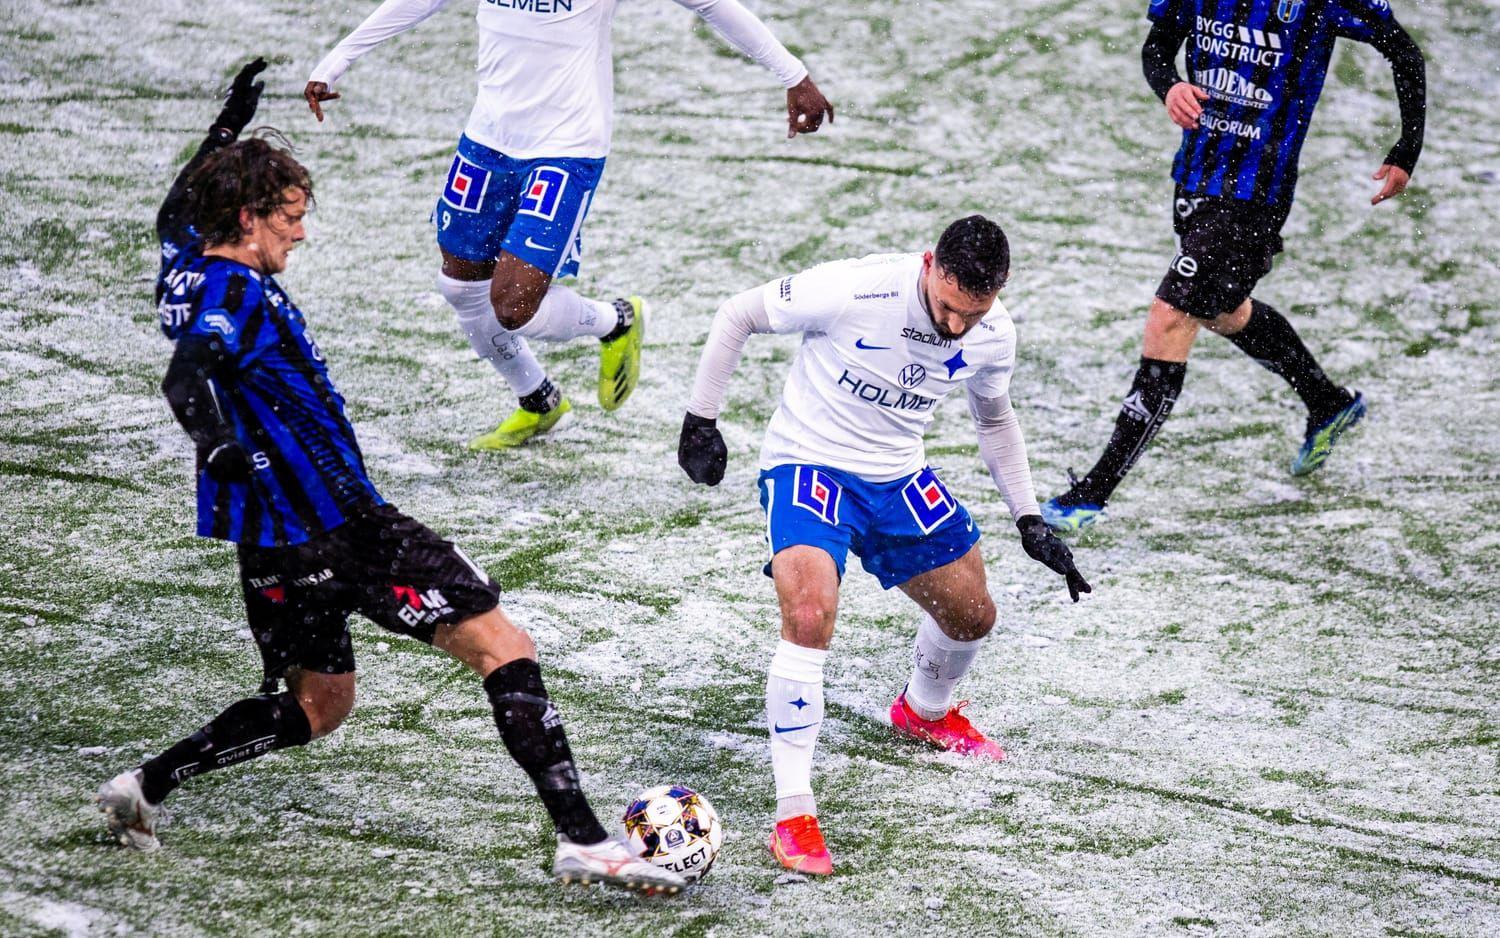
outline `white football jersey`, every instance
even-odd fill
[[[617,0],[478,0],[478,94],[464,133],[474,141],[518,160],[545,157],[604,158],[609,152],[613,121],[613,73],[611,30]],[[447,4],[448,0],[388,0],[359,27],[341,42],[313,70],[310,79],[333,85],[356,59],[382,41],[413,27]],[[729,10],[703,0],[676,0],[681,5],[712,19],[730,42],[775,72],[788,88],[807,73],[805,68],[751,15],[736,3]]]
[[[1015,331],[1006,308],[997,301],[987,315],[959,340],[938,336],[919,293],[922,254],[889,254],[824,264],[764,286],[764,303],[774,332],[804,334],[784,388],[782,399],[768,426],[761,454],[761,469],[792,463],[828,466],[877,482],[892,481],[920,470],[926,464],[924,436],[939,402],[960,384],[987,398],[1005,397],[1015,362]]]

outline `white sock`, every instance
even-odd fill
[[[613,304],[587,299],[567,287],[554,284],[549,287],[533,317],[515,333],[535,340],[560,342],[583,336],[604,337],[618,326],[618,315]]]
[[[924,615],[919,626],[915,644],[914,667],[906,688],[906,700],[911,709],[924,719],[935,720],[942,718],[950,707],[955,687],[973,663],[983,642],[983,638],[972,641],[960,641],[947,636],[930,616]]]
[[[530,350],[525,340],[515,333],[504,329],[497,320],[490,299],[490,285],[488,281],[460,281],[439,273],[437,281],[440,292],[456,313],[460,327],[478,356],[492,364],[518,398],[538,389],[546,378],[545,370]]]
[[[783,639],[779,642],[770,664],[766,694],[766,707],[772,765],[778,802],[777,821],[803,814],[817,814],[811,786],[812,757],[824,714],[823,669],[828,651],[803,647]]]

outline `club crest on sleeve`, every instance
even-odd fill
[[[232,337],[236,331],[234,323],[226,314],[219,312],[210,312],[202,316],[200,321],[203,326],[226,337]]]
[[[522,191],[518,213],[538,217],[548,221],[554,221],[570,175],[567,171],[555,166],[544,165],[535,167],[528,177]]]
[[[482,206],[490,177],[489,171],[468,161],[462,155],[456,155],[450,168],[443,194],[443,201],[457,210],[468,212],[478,212]]]
[[[793,504],[811,512],[827,523],[833,525],[839,524],[839,505],[841,494],[841,487],[826,473],[810,467],[798,467],[796,473],[796,482],[793,495]]]
[[[1279,0],[1276,9],[1277,17],[1284,23],[1291,24],[1297,21],[1301,15],[1305,0]]]
[[[958,505],[930,467],[916,474],[902,489],[902,495],[917,524],[925,534],[929,534],[956,512]]]

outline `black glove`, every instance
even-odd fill
[[[220,483],[246,482],[251,478],[252,464],[248,454],[242,445],[235,439],[224,439],[200,448],[200,463],[213,480]]]
[[[213,128],[227,131],[232,138],[237,137],[254,117],[260,96],[264,88],[264,82],[254,81],[255,77],[268,66],[264,58],[258,58],[243,67],[233,79],[224,107],[213,124]]]
[[[716,420],[700,417],[690,412],[685,414],[679,442],[678,457],[679,464],[693,482],[713,486],[718,484],[723,478],[727,462],[727,449],[722,436],[716,427]]]
[[[1043,564],[1056,573],[1065,577],[1072,600],[1076,603],[1082,593],[1091,593],[1091,588],[1078,571],[1074,563],[1070,549],[1057,538],[1039,515],[1026,515],[1017,521],[1025,552],[1033,559]]]

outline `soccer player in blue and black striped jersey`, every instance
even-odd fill
[[[558,831],[554,873],[565,881],[601,880],[650,891],[681,889],[681,877],[639,859],[601,827],[581,789],[560,717],[547,697],[532,640],[498,608],[499,589],[458,547],[383,501],[367,474],[358,442],[304,316],[275,278],[304,235],[303,219],[313,198],[310,174],[290,153],[261,137],[235,141],[256,110],[264,61],[256,60],[237,75],[226,106],[196,154],[179,175],[157,219],[163,260],[156,292],[162,328],[176,346],[162,386],[171,408],[197,448],[198,533],[236,543],[248,620],[265,668],[260,694],[237,701],[189,737],[102,785],[97,798],[112,834],[125,846],[154,850],[161,801],[188,778],[320,737],[338,727],[352,708],[356,673],[347,617],[356,610],[384,628],[445,650],[480,675],[505,746],[533,782]]]
[[[1282,313],[1250,295],[1282,248],[1280,231],[1291,209],[1300,151],[1321,91],[1335,42],[1341,37],[1371,44],[1392,63],[1402,132],[1373,178],[1381,183],[1374,205],[1403,192],[1421,151],[1425,113],[1425,61],[1419,48],[1393,17],[1387,0],[1150,0],[1152,27],[1142,50],[1146,79],[1184,133],[1173,167],[1175,229],[1181,243],[1148,314],[1142,360],[1103,456],[1085,477],[1042,506],[1043,518],[1056,530],[1075,530],[1094,521],[1118,485],[1166,419],[1180,391],[1191,346],[1201,325],[1221,335],[1289,383],[1309,409],[1304,441],[1290,468],[1294,475],[1308,474],[1323,464],[1340,435],[1364,417],[1365,399],[1330,381]],[[1188,78],[1179,76],[1174,59],[1185,42]]]

